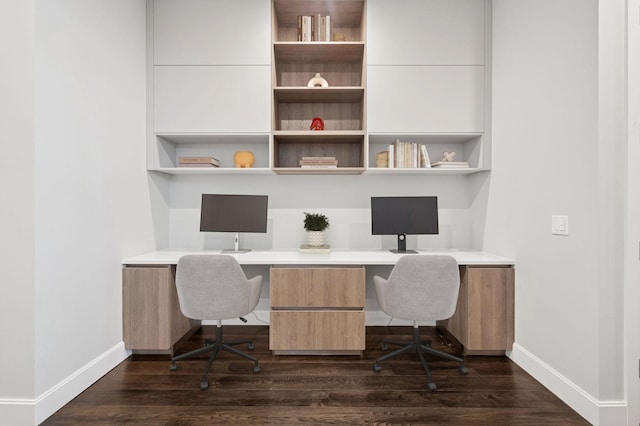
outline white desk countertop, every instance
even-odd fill
[[[361,249],[336,249],[326,254],[304,253],[294,249],[289,250],[255,250],[245,253],[226,253],[237,259],[240,264],[247,265],[394,265],[400,257],[407,254],[396,254],[387,250]],[[131,266],[150,265],[171,265],[176,264],[181,256],[188,254],[220,254],[222,250],[182,249],[164,249],[122,259],[122,264]],[[511,266],[515,264],[513,259],[505,258],[481,251],[461,249],[448,249],[443,250],[417,250],[419,254],[445,254],[453,256],[457,261],[459,265],[480,265]]]

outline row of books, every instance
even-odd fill
[[[214,157],[208,156],[200,156],[184,157],[182,156],[178,158],[178,167],[220,167],[220,161]]]
[[[425,145],[412,142],[404,142],[397,139],[393,144],[390,144],[388,150],[376,154],[376,167],[381,168],[440,168],[469,168],[468,162],[438,161],[432,163]]]
[[[325,157],[313,156],[311,157],[302,157],[299,163],[301,168],[309,169],[310,168],[323,169],[338,168],[338,160],[334,157]]]
[[[319,14],[315,15],[305,16],[300,15],[298,16],[297,33],[297,41],[307,42],[314,41],[331,41],[331,21],[330,16],[322,16]]]
[[[427,150],[425,145],[412,142],[405,142],[397,140],[389,146],[388,153],[388,168],[429,168],[431,164]]]

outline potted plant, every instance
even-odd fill
[[[325,245],[325,239],[324,232],[330,225],[328,218],[323,214],[305,212],[304,227],[307,232],[307,237],[308,245],[316,247]]]

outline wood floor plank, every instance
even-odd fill
[[[439,388],[434,392],[427,392],[425,374],[416,355],[408,354],[383,362],[379,374],[372,371],[374,360],[381,355],[380,343],[384,338],[409,339],[410,327],[367,327],[367,349],[362,356],[275,356],[268,349],[268,326],[225,326],[225,340],[252,337],[256,345],[252,354],[260,359],[261,374],[253,374],[253,363],[225,352],[216,359],[208,376],[210,387],[205,392],[198,389],[206,356],[180,361],[178,371],[169,371],[170,359],[165,355],[134,355],[127,359],[44,422],[43,425],[110,425],[114,424],[157,425],[231,424],[238,425],[343,424],[355,425],[402,424],[472,425],[589,425],[585,420],[506,357],[467,356],[464,361],[470,372],[465,376],[460,376],[454,362],[428,359],[433,379]],[[205,326],[176,351],[182,353],[204,346],[204,339],[214,338],[214,326]],[[423,327],[423,336],[431,339],[435,348],[455,353],[455,349],[439,339],[433,327]],[[240,344],[239,349],[246,352],[246,346]]]

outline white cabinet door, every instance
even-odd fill
[[[437,67],[427,66],[368,66],[367,71],[368,86],[367,90],[368,132],[484,132],[484,66],[441,66]]]
[[[270,118],[271,114],[270,89],[271,68],[267,66],[155,66],[154,71],[154,132],[270,132]]]
[[[367,60],[369,65],[484,65],[485,23],[485,0],[367,0]]]
[[[153,9],[154,65],[270,65],[270,0],[154,0]]]

